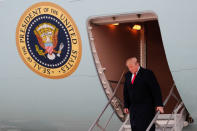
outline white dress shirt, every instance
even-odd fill
[[[138,70],[136,73],[136,76],[138,72],[140,68],[140,67],[139,65]],[[132,74],[132,75],[131,82],[134,76],[134,74]]]

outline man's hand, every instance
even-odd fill
[[[156,111],[160,111],[160,113],[164,113],[164,108],[162,106],[158,106],[157,108],[156,106]]]
[[[126,114],[130,113],[129,112],[128,108],[124,108],[124,113]]]

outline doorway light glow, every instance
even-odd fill
[[[134,30],[141,30],[141,25],[135,24],[133,27]]]
[[[111,25],[119,25],[119,23],[114,23]]]

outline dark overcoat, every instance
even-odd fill
[[[124,99],[124,108],[128,108],[130,113],[130,122],[132,130],[133,131],[145,131],[148,126],[152,120],[156,112],[155,113],[155,108],[158,106],[163,106],[161,90],[156,78],[152,70],[146,69],[140,66],[140,68],[132,85],[131,80],[132,74],[129,70],[125,75],[124,89],[123,93]],[[155,131],[155,124],[151,127],[151,131]]]

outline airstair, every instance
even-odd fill
[[[156,130],[157,131],[181,131],[183,127],[188,125],[188,122],[185,121],[185,115],[186,117],[185,109],[183,108],[180,113],[175,113],[175,112],[171,114],[159,114],[155,122]],[[129,119],[129,115],[127,115],[126,118],[125,123],[124,121],[121,127],[120,127],[119,131],[131,131],[130,121]],[[179,107],[181,107],[182,104],[181,103]],[[148,131],[148,129],[146,130]]]
[[[177,101],[177,103],[173,110],[174,111],[170,114],[160,114],[160,112],[158,111],[150,124],[146,131],[149,131],[152,125],[155,123],[156,129],[156,131],[181,131],[183,127],[188,125],[188,122],[185,121],[186,117],[186,110],[182,101],[179,100],[173,92],[175,85],[172,87],[169,94],[164,102],[164,106],[165,106],[171,96],[175,98]],[[127,115],[125,120],[119,130],[120,131],[131,131],[131,128],[129,119],[129,115]]]
[[[185,122],[187,113],[183,102],[179,99],[177,97],[174,92],[175,84],[173,84],[168,95],[163,103],[164,107],[165,107],[171,96],[172,97],[177,101],[177,102],[171,114],[160,114],[159,110],[158,113],[157,111],[153,119],[150,124],[146,130],[147,131],[149,131],[153,124],[155,124],[156,128],[156,131],[181,131],[183,127],[188,125],[188,123],[186,120]],[[109,105],[111,105],[112,102],[118,89],[121,82],[120,82],[123,77],[123,75],[125,71],[123,71],[119,81],[112,95],[102,111],[94,122],[91,126],[88,131],[94,131],[96,128],[100,130],[101,131],[108,131],[107,128],[114,114],[115,110],[114,109],[112,113],[109,118],[103,127],[100,123],[99,124],[101,118]],[[131,131],[130,121],[129,119],[129,115],[128,113],[125,117],[124,121],[119,129],[119,131]]]

